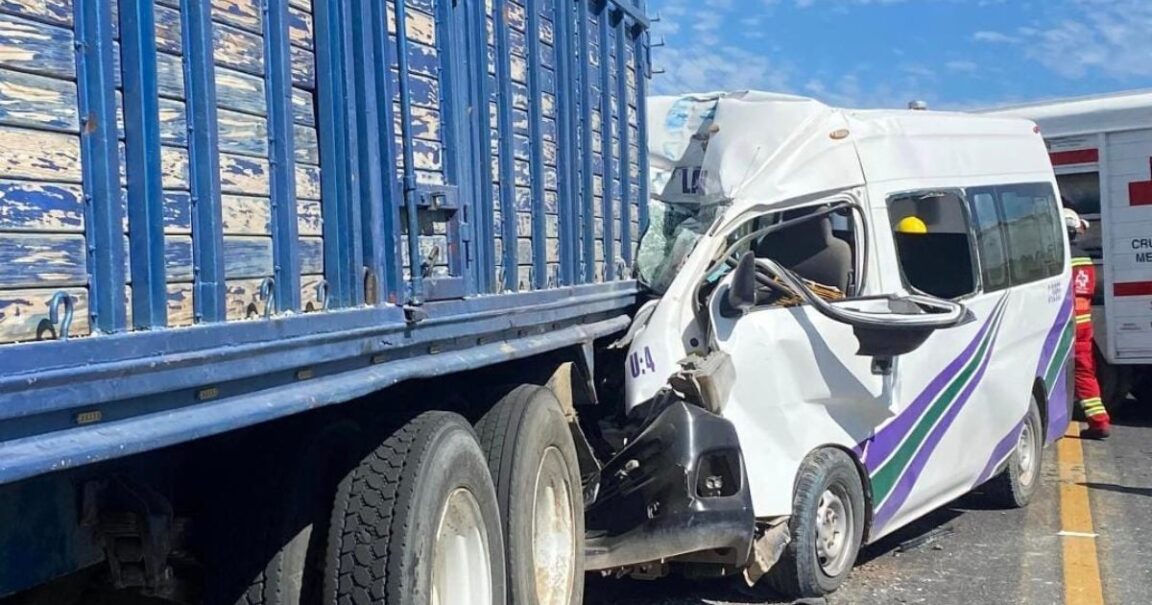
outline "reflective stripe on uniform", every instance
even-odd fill
[[[1085,415],[1090,417],[1102,415],[1108,413],[1103,403],[1101,398],[1097,397],[1082,400],[1081,402]]]
[[[1087,314],[1083,314],[1077,315],[1076,314],[1075,321],[1077,325],[1082,324],[1089,323],[1092,321],[1092,317],[1091,312]]]
[[[1092,258],[1086,257],[1075,257],[1071,259],[1071,263],[1073,267],[1080,266],[1093,266]]]

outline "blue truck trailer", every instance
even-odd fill
[[[130,590],[185,603],[580,603],[584,570],[583,486],[601,467],[577,417],[595,417],[596,402],[619,391],[624,363],[605,343],[626,327],[640,295],[630,267],[647,215],[644,103],[649,66],[643,0],[0,0],[0,596],[37,593],[48,603],[91,603],[106,589]]]

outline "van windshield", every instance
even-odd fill
[[[640,241],[636,262],[639,281],[656,295],[664,294],[699,240],[725,208],[724,204],[701,205],[697,204],[677,204],[651,199],[649,209],[649,224]]]

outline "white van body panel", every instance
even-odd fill
[[[1070,333],[1069,276],[1067,262],[1056,277],[961,300],[976,318],[968,324],[934,333],[918,351],[897,358],[891,376],[874,374],[871,359],[856,354],[858,342],[851,326],[835,322],[808,306],[755,309],[736,319],[723,319],[711,308],[713,346],[731,355],[736,377],[722,415],[734,424],[740,440],[757,518],[790,515],[795,477],[805,457],[819,447],[832,446],[854,453],[876,491],[872,541],[986,481],[1012,451],[1037,380],[1046,386],[1049,439],[1062,435],[1068,421],[1064,366],[1072,345],[1061,338]],[[650,149],[664,157],[657,195],[684,204],[729,204],[683,262],[656,308],[630,345],[626,390],[627,409],[638,409],[664,387],[685,356],[708,348],[692,305],[696,290],[732,232],[753,217],[791,208],[851,199],[864,219],[866,278],[859,296],[906,294],[889,222],[887,200],[891,194],[915,190],[988,186],[1007,183],[1055,184],[1042,140],[1031,122],[923,112],[835,110],[806,99],[757,93],[652,100]],[[710,103],[709,118],[694,126],[710,133],[701,155],[680,164],[675,144],[665,145],[661,136],[682,141],[676,120],[660,121],[679,104]],[[694,161],[703,169],[697,188],[671,192]],[[796,148],[756,148],[761,127],[767,139]],[[739,151],[725,150],[730,141]]]

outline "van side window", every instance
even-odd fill
[[[969,198],[975,226],[984,291],[989,292],[1006,289],[1010,284],[1006,244],[995,196],[990,191],[969,191]]]
[[[945,299],[961,298],[976,291],[976,267],[965,202],[957,191],[924,191],[897,194],[888,199],[888,209],[901,270],[907,286],[919,292]]]
[[[769,258],[811,283],[835,290],[836,298],[853,295],[859,291],[861,277],[857,272],[861,257],[862,236],[858,233],[859,219],[852,211],[846,209],[820,216],[810,216],[825,209],[824,205],[785,211],[757,219],[759,229],[780,222],[793,222],[791,226],[766,234],[753,243],[752,248],[758,258]]]
[[[985,208],[978,206],[979,200],[995,199],[995,209],[999,217],[1001,237],[1005,239],[1011,285],[1020,285],[1052,277],[1061,273],[1065,264],[1061,220],[1055,195],[1050,184],[1042,183],[1030,183],[971,189],[967,191],[980,222],[984,221]],[[995,289],[986,284],[986,290]]]

